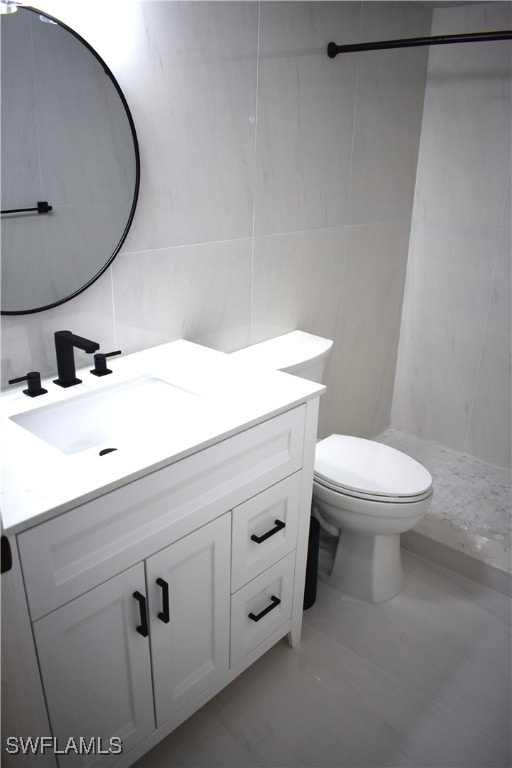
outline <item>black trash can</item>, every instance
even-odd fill
[[[304,610],[308,609],[315,603],[317,587],[319,546],[320,528],[318,520],[311,516],[310,521],[305,583],[303,607]]]

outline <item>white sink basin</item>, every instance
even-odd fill
[[[11,416],[11,420],[65,454],[74,454],[95,448],[102,449],[102,455],[112,449],[117,450],[128,443],[166,440],[166,435],[170,439],[175,432],[193,428],[195,422],[211,413],[212,405],[199,396],[152,376],[146,376],[91,392],[76,395],[68,400]]]

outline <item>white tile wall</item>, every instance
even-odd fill
[[[310,230],[255,238],[254,252],[253,297],[253,312],[251,328],[251,344],[288,331],[291,327],[306,328],[311,332],[331,338],[335,337],[340,303],[340,290],[343,279],[345,229],[339,228]]]
[[[510,358],[511,326],[511,231],[503,229],[499,234],[498,248],[492,288],[490,294],[485,335],[481,352],[480,364],[476,380],[471,417],[467,440],[467,451],[472,455],[480,455],[489,456],[496,463],[510,466],[511,387],[511,363]]]
[[[138,251],[187,244],[229,240],[252,235],[254,171],[254,113],[256,101],[256,72],[258,21],[258,4],[250,2],[205,3],[185,2],[148,2],[140,4],[139,43],[136,53],[123,70],[123,84],[133,115],[141,145],[141,164],[143,171],[140,208],[126,250]]]
[[[510,109],[511,46],[510,42],[432,47],[430,56],[414,207],[406,291],[391,426],[502,466],[510,465],[511,396],[510,225],[511,124]],[[432,34],[511,28],[511,3],[487,3],[435,10]]]
[[[119,260],[113,263],[114,298],[117,342],[126,353],[157,345],[174,338],[190,338],[207,346],[222,348],[228,345],[245,346],[249,342],[247,331],[250,321],[250,304],[246,301],[251,289],[251,239],[240,239],[125,254],[122,265]],[[163,273],[167,279],[160,279]]]
[[[409,220],[348,227],[344,276],[341,291],[341,309],[337,331],[338,352],[331,361],[330,374],[332,386],[327,396],[336,420],[336,431],[368,437],[377,434],[374,430],[389,425],[390,410],[395,370],[409,235]],[[328,421],[326,427],[328,431],[332,422]]]
[[[262,2],[261,7],[257,147],[258,154],[255,211],[255,233],[261,235],[340,227],[345,224],[350,189],[349,185],[357,74],[357,57],[333,61],[326,56],[326,45],[333,38],[339,42],[358,39],[361,11],[361,3]]]
[[[385,50],[361,53],[358,60],[357,99],[354,115],[354,140],[352,156],[351,193],[349,223],[358,225],[378,222],[409,221],[411,215],[424,96],[424,80],[429,48]],[[430,35],[430,18],[416,3],[382,2],[363,2],[360,41],[369,41]]]

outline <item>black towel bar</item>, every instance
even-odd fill
[[[3,214],[12,214],[17,213],[32,212],[36,211],[38,214],[47,213],[52,211],[52,206],[46,201],[39,201],[36,207],[24,208],[1,210],[0,213]]]

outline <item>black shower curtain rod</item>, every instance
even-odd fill
[[[512,39],[512,30],[500,30],[481,33],[472,33],[448,35],[370,42],[344,45],[339,45],[333,42],[329,43],[327,49],[328,57],[335,58],[337,54],[344,53],[386,49],[462,43],[495,41]]]

